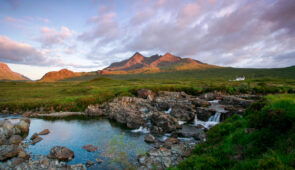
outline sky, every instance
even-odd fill
[[[193,58],[209,64],[224,66],[255,68],[285,67],[295,65],[295,5],[294,0],[0,0],[0,62],[7,63],[12,70],[20,73],[34,80],[40,79],[46,72],[59,70],[65,68],[75,71],[94,71],[105,68],[112,63],[131,57],[135,52],[139,52],[146,56],[157,54],[162,55],[167,52],[185,58]]]

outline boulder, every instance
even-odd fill
[[[153,135],[149,134],[148,134],[144,137],[144,141],[148,143],[154,143],[156,139],[155,138]]]
[[[29,131],[30,123],[30,119],[26,118],[21,118],[23,119],[20,119],[19,123],[15,126],[18,126],[16,127],[20,129],[23,134],[27,134]]]
[[[179,140],[178,139],[173,137],[170,137],[165,140],[165,144],[171,144],[169,145],[174,144],[180,143],[179,142]]]
[[[103,160],[102,160],[98,158],[96,158],[96,162],[99,164],[103,163]]]
[[[222,104],[229,105],[240,106],[244,108],[246,108],[251,105],[254,101],[255,100],[248,100],[234,96],[224,96],[222,100],[219,102]]]
[[[35,138],[39,137],[37,133],[35,133],[31,136],[30,140],[34,140]]]
[[[53,159],[56,159],[62,161],[69,161],[73,159],[74,157],[74,152],[67,148],[62,146],[56,146],[54,147],[50,150],[50,152],[49,157]]]
[[[187,138],[192,137],[196,139],[197,140],[204,141],[206,140],[206,136],[203,129],[200,129],[193,126],[188,125],[184,125],[182,128],[182,129],[176,131],[175,134],[179,137],[185,137]]]
[[[189,104],[185,105],[180,103],[176,103],[176,104],[172,106],[171,112],[170,114],[175,118],[178,120],[185,121],[189,121],[194,120],[195,116],[195,112],[196,112],[194,108],[193,108],[191,104]]]
[[[221,94],[215,91],[216,92],[213,92],[205,93],[199,96],[200,98],[208,101],[213,100],[214,100],[218,97],[221,97]]]
[[[93,145],[87,144],[89,145],[84,145],[82,148],[89,152],[93,152],[97,150],[98,148],[98,147]]]
[[[36,138],[32,140],[32,145],[34,145],[44,139],[38,136]]]
[[[90,105],[86,108],[85,113],[89,116],[102,116],[106,115],[106,111],[107,110],[103,109],[103,106],[95,105]]]
[[[89,160],[86,162],[86,167],[89,167],[95,164],[95,163]]]
[[[3,161],[10,158],[17,156],[20,150],[18,146],[16,145],[1,145],[0,148],[0,161]]]
[[[204,107],[198,107],[196,110],[197,119],[200,120],[204,121],[208,121],[208,119],[216,113],[216,110]]]
[[[24,139],[20,136],[18,135],[14,135],[10,137],[9,140],[9,144],[18,144]]]
[[[199,98],[195,98],[193,99],[192,100],[192,104],[196,106],[197,107],[207,107],[211,105],[211,103],[206,100],[204,100]]]
[[[162,133],[171,132],[179,128],[181,128],[180,127],[177,120],[174,118],[165,113],[161,112],[154,112],[151,116],[150,118],[151,122],[152,125],[151,130],[153,133]]]
[[[146,99],[153,100],[153,99],[155,95],[156,94],[151,91],[152,90],[145,89],[141,89],[137,91],[137,96],[141,98]]]
[[[49,129],[44,129],[43,131],[39,132],[39,135],[46,135],[50,133]]]

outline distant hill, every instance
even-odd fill
[[[14,72],[9,68],[7,64],[0,62],[0,80],[29,80],[29,79],[22,75],[18,73]]]
[[[218,68],[218,66],[211,65],[203,63],[199,61],[188,58],[183,58],[175,56],[169,53],[167,53],[163,56],[159,55],[154,55],[150,57],[146,57],[141,54],[137,52],[132,56],[132,57],[126,60],[124,60],[120,62],[113,63],[108,67],[98,72],[101,74],[127,74],[150,73],[154,73],[171,71],[190,70],[204,70],[210,68]]]
[[[40,81],[45,82],[52,82],[60,80],[69,79],[71,78],[83,76],[95,74],[96,75],[97,73],[78,72],[74,72],[67,69],[63,69],[59,71],[54,71],[46,73],[41,79]]]

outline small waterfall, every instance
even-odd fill
[[[172,110],[171,106],[167,111],[164,112],[166,113],[170,115],[170,114]]]
[[[219,123],[220,122],[220,118],[221,112],[216,112],[215,115],[211,116],[208,120],[208,122],[218,122]]]
[[[149,133],[150,132],[149,129],[141,126],[137,129],[131,130],[131,132],[138,133]]]

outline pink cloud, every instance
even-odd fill
[[[70,29],[64,26],[62,26],[59,32],[55,29],[46,27],[42,27],[41,30],[41,35],[38,39],[42,44],[45,47],[49,47],[53,45],[61,43],[66,39],[74,35],[75,32],[70,30]]]

